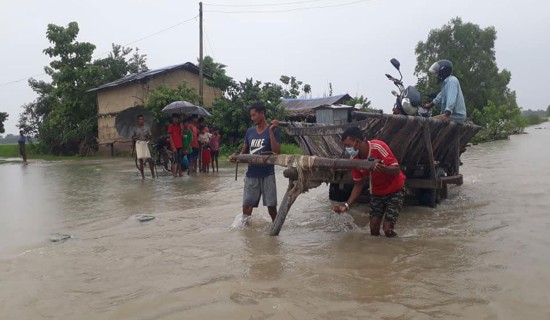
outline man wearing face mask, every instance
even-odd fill
[[[370,218],[370,231],[372,236],[379,236],[383,218],[383,230],[386,237],[394,237],[398,235],[394,230],[400,211],[403,205],[405,176],[401,171],[397,160],[388,146],[383,141],[377,140],[364,140],[361,130],[357,127],[350,127],[343,132],[342,137],[342,141],[350,158],[358,161],[370,159],[378,160],[372,171],[366,170],[352,170],[352,175],[354,182],[354,187],[348,200],[345,204],[335,206],[334,211],[338,213],[349,211],[350,206],[354,204],[362,192],[364,178],[370,178],[371,207]]]

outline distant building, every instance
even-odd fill
[[[283,99],[280,106],[285,108],[287,111],[287,119],[293,121],[302,121],[332,124],[343,124],[351,121],[351,113],[354,107],[344,104],[348,101],[352,99],[348,94],[339,95],[319,98],[295,99]]]
[[[98,136],[99,152],[102,154],[107,154],[114,150],[120,149],[129,152],[129,143],[123,143],[127,138],[120,137],[115,128],[115,120],[118,113],[128,108],[136,106],[143,106],[151,91],[160,86],[165,86],[171,88],[175,88],[183,82],[189,87],[199,90],[199,68],[193,63],[188,62],[186,63],[129,75],[122,78],[90,90],[90,92],[96,92],[97,96],[98,114]],[[215,99],[219,98],[223,95],[220,90],[204,84],[204,105],[209,108]],[[204,78],[209,78],[206,74]]]

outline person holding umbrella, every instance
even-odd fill
[[[191,144],[193,137],[193,133],[190,128],[191,119],[188,118],[183,121],[181,126],[182,128],[183,146],[182,167],[182,171],[186,171],[189,176],[190,168],[190,160],[192,151]]]
[[[198,135],[199,131],[198,124],[198,116],[213,116],[204,108],[187,101],[174,101],[169,104],[162,109],[161,112],[171,114],[193,115],[192,122],[189,127],[193,133],[193,139],[191,143],[192,148],[192,152],[191,157],[187,156],[192,163],[193,172],[196,172],[197,168],[197,160],[199,156],[199,146]]]
[[[198,124],[198,117],[197,115],[193,115],[191,119],[190,125],[189,127],[193,134],[193,138],[191,142],[192,151],[191,156],[191,160],[190,158],[192,172],[197,172],[198,165],[198,161],[200,154],[200,144],[198,138],[199,131]]]
[[[183,144],[181,131],[180,120],[180,115],[175,112],[172,116],[172,123],[168,125],[167,133],[170,134],[170,144],[173,155],[172,172],[174,177],[183,176],[181,168],[181,162],[183,154]]]

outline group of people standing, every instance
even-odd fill
[[[171,123],[167,126],[167,136],[161,136],[161,139],[166,139],[167,145],[171,152],[172,156],[172,164],[171,171],[174,177],[180,177],[186,174],[201,172],[209,173],[212,165],[212,172],[218,172],[219,168],[218,160],[221,141],[221,136],[218,129],[214,129],[210,132],[205,120],[195,115],[182,120],[181,114],[173,114],[171,118]],[[152,137],[150,127],[145,124],[144,115],[137,115],[137,126],[134,130],[132,138],[135,142],[136,155],[139,162],[139,169],[144,179],[144,162],[149,162],[152,176],[155,177],[154,168],[154,162],[151,156],[148,144]]]
[[[204,119],[194,115],[188,118],[182,120],[180,114],[172,114],[172,123],[168,125],[167,132],[169,135],[170,148],[173,153],[172,172],[174,177],[181,176],[187,169],[187,174],[199,172],[209,173],[212,165],[212,172],[218,172],[219,168],[218,159],[221,140],[221,136],[218,129],[213,129],[211,133]]]

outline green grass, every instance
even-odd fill
[[[8,144],[4,145],[0,145],[0,157],[6,158],[10,158],[19,157],[19,148],[17,144]]]
[[[301,149],[298,145],[294,144],[287,144],[283,143],[281,146],[281,154],[294,154],[299,155],[303,154],[302,150]]]
[[[97,157],[95,156],[91,157],[75,156],[59,156],[47,154],[36,154],[30,151],[27,144],[27,151],[28,159],[35,159],[50,161],[73,160],[88,160],[101,159],[101,157]],[[0,158],[21,158],[19,151],[19,146],[16,144],[9,144],[7,145],[0,145]]]
[[[41,154],[33,153],[30,149],[28,145],[27,147],[28,159],[35,159],[50,161],[73,160],[88,160],[103,159],[103,157],[91,156],[93,157],[73,156],[58,156],[47,154]],[[8,145],[0,145],[0,158],[22,158],[19,154],[19,148],[17,144],[10,144]],[[302,154],[302,150],[295,144],[289,144],[283,143],[281,146],[281,154]],[[222,147],[220,151],[220,160],[227,159],[233,152],[238,151],[236,147],[231,148],[227,147]]]

